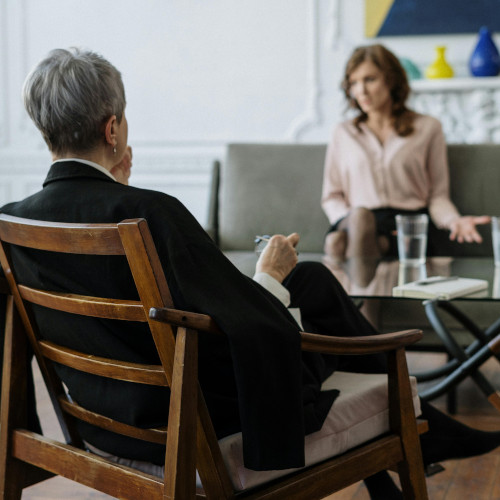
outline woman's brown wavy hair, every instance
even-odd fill
[[[406,73],[398,59],[394,54],[382,45],[376,43],[375,45],[363,46],[356,48],[348,61],[346,65],[342,88],[348,101],[350,107],[357,109],[360,113],[354,120],[355,125],[359,130],[359,125],[367,120],[368,116],[360,107],[355,99],[351,97],[349,80],[352,73],[362,62],[369,60],[373,62],[385,75],[386,82],[389,87],[392,100],[392,110],[393,124],[397,134],[404,137],[409,135],[414,131],[413,123],[415,116],[415,112],[406,107],[406,101],[410,93],[410,89]]]

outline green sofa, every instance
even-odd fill
[[[209,231],[222,250],[245,273],[251,275],[255,261],[253,250],[255,235],[298,232],[302,237],[299,244],[300,260],[321,258],[324,236],[329,224],[320,206],[320,197],[326,144],[228,144],[226,159],[214,163],[208,226]],[[500,144],[448,145],[451,186],[451,196],[461,213],[471,215],[500,215]],[[414,301],[400,301],[384,300],[380,311],[381,329],[386,332],[409,328],[422,328],[426,334],[422,347],[434,344],[438,349],[440,343],[431,330],[421,305]],[[491,238],[489,225],[480,228],[484,240],[484,244],[460,244],[449,241],[447,232],[442,232],[440,244],[441,255],[462,256],[492,256]],[[462,305],[464,312],[474,315],[484,327],[500,316],[500,305],[482,302]],[[451,322],[453,328],[459,332],[460,328]]]

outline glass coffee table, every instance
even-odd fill
[[[436,369],[415,374],[419,382],[435,382],[419,393],[423,399],[430,400],[444,394],[448,394],[448,408],[450,412],[456,411],[455,390],[458,383],[469,377],[473,380],[495,408],[500,412],[500,394],[480,371],[480,367],[493,356],[500,360],[500,314],[486,327],[481,327],[475,318],[463,311],[463,303],[494,302],[500,301],[500,268],[495,268],[492,258],[467,258],[436,257],[428,259],[425,265],[416,267],[403,265],[396,260],[384,260],[378,261],[363,259],[347,261],[339,265],[334,265],[327,260],[323,260],[342,284],[351,297],[360,299],[403,300],[420,301],[430,324],[442,343],[444,349],[448,355],[448,362]],[[488,288],[480,292],[455,298],[451,300],[392,297],[392,287],[433,276],[455,276],[487,280]],[[445,320],[446,316],[450,317],[471,335],[472,341],[467,345],[462,345]]]
[[[322,262],[330,269],[353,299],[380,299],[380,301],[418,301],[422,306],[430,324],[442,343],[442,349],[448,354],[448,361],[436,369],[414,374],[419,382],[429,382],[420,394],[423,399],[431,400],[444,394],[448,394],[448,410],[453,413],[456,409],[455,392],[456,385],[468,377],[473,380],[495,408],[500,412],[500,395],[479,369],[491,356],[500,360],[500,313],[496,316],[487,327],[481,327],[472,315],[464,313],[461,307],[464,303],[495,302],[500,306],[500,268],[495,268],[493,258],[439,257],[428,258],[426,264],[417,267],[401,265],[398,260],[350,259],[340,264],[330,261],[322,254],[299,254],[299,260],[310,260]],[[488,283],[487,289],[479,293],[458,297],[451,300],[409,298],[392,296],[392,287],[412,281],[428,278],[433,276],[458,276],[468,278],[485,279]],[[228,257],[245,274],[252,276],[255,268],[257,257],[245,252],[229,252]],[[466,345],[458,341],[446,320],[447,315],[464,330],[470,334],[471,341]]]

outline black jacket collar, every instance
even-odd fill
[[[84,177],[97,179],[110,182],[116,182],[105,174],[87,164],[76,161],[65,161],[63,162],[57,162],[52,164],[43,185],[44,187],[49,184],[56,181],[80,178]]]

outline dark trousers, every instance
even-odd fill
[[[379,333],[364,317],[333,274],[321,263],[313,262],[304,262],[299,264],[285,280],[283,284],[290,291],[291,297],[290,307],[300,308],[303,327],[306,332],[321,334],[331,336],[339,336],[346,337],[375,335]],[[326,371],[323,376],[323,380],[335,369],[346,371],[364,373],[387,373],[387,365],[385,353],[371,355],[353,356],[324,356],[326,365]]]

